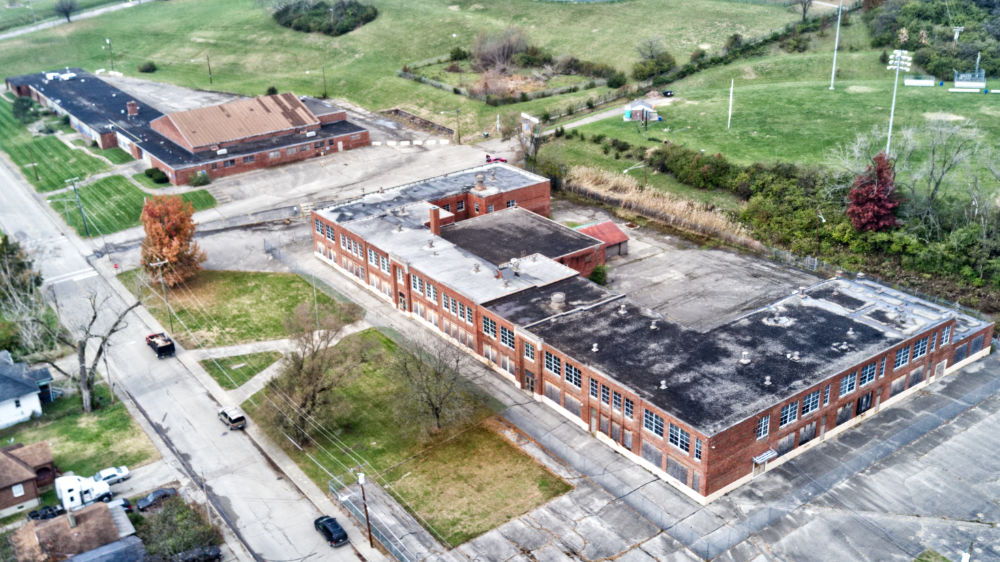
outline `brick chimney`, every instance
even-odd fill
[[[138,115],[139,109],[137,102],[133,100],[131,100],[126,103],[127,113],[128,116],[131,117]]]
[[[440,236],[440,210],[438,206],[431,206],[430,211],[430,219],[429,226],[432,234],[436,236]]]
[[[68,525],[71,528],[75,528],[77,524],[76,518],[74,513],[70,510],[71,511],[67,511],[67,515]]]

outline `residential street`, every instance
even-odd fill
[[[119,395],[130,395],[168,446],[160,451],[168,462],[178,462],[189,480],[182,482],[182,493],[193,499],[202,486],[216,509],[251,552],[244,551],[236,540],[227,540],[239,559],[284,560],[317,557],[334,560],[354,560],[359,556],[351,547],[333,551],[313,528],[312,521],[319,516],[319,509],[282,475],[278,473],[245,434],[226,432],[216,418],[218,404],[184,363],[176,358],[159,361],[143,343],[145,334],[164,330],[142,309],[129,317],[129,326],[113,338],[110,356],[111,379]],[[59,312],[64,324],[71,327],[90,318],[89,294],[104,303],[101,321],[106,324],[113,319],[113,311],[127,306],[122,296],[127,294],[114,277],[106,258],[94,267],[83,257],[91,253],[84,243],[67,230],[4,159],[0,164],[0,185],[4,186],[4,205],[0,206],[0,228],[22,242],[34,255],[49,288],[59,303]],[[330,513],[346,523],[353,544],[367,560],[381,559],[344,514]]]

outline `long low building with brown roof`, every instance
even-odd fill
[[[186,184],[196,175],[202,174],[216,178],[370,145],[368,130],[348,121],[344,110],[322,100],[286,93],[236,100],[213,106],[166,114],[78,67],[59,72],[44,72],[6,78],[7,88],[20,96],[27,96],[59,114],[69,116],[71,126],[102,149],[119,147],[150,167],[162,170],[174,185]]]

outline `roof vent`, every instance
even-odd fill
[[[402,225],[397,225],[395,231],[398,232],[403,232],[403,228]]]
[[[599,347],[598,343],[593,343],[592,346],[591,351],[593,352],[597,352],[599,351]]]
[[[656,330],[658,329],[657,324],[657,319],[656,321],[655,319],[651,321],[649,328],[651,330]]]
[[[495,182],[496,181],[496,177],[495,168],[491,168],[489,178],[491,182]]]
[[[770,386],[772,384],[771,382],[771,378],[768,374],[768,376],[765,376],[765,379],[763,384],[766,386]]]
[[[473,266],[473,271],[474,273],[478,273],[480,271],[480,267],[478,263],[474,263]]]
[[[504,288],[508,288],[510,285],[510,284],[509,280],[504,279],[503,284]]]
[[[434,241],[432,238],[430,241],[429,239],[427,245],[428,249],[432,249],[434,246]]]
[[[623,315],[627,314],[627,309],[625,304],[621,304],[618,310],[618,314]]]
[[[792,352],[786,353],[786,358],[793,361],[798,361],[800,360],[800,356],[798,351],[794,351]]]
[[[798,290],[801,298],[802,299],[804,300],[808,298],[808,296],[806,293],[806,287],[804,286],[800,286]]]
[[[667,383],[666,379],[662,379],[661,378],[660,383],[658,388],[661,390],[666,390],[667,388]]]
[[[738,362],[742,365],[747,365],[751,363],[750,354],[748,351],[742,351],[741,353],[741,357]]]
[[[486,189],[486,186],[484,184],[485,179],[485,175],[481,173],[477,173],[475,176],[476,183],[474,189],[477,191],[481,191]]]
[[[847,332],[847,335],[850,337],[854,337],[856,334],[853,329],[854,328],[850,327]]]
[[[550,303],[553,308],[560,309],[564,308],[566,298],[565,293],[561,292],[554,292],[550,297]]]

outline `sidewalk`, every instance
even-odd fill
[[[60,16],[56,19],[35,24],[30,26],[18,28],[8,32],[0,33],[0,41],[41,30],[68,24],[73,22],[66,22],[64,18]],[[97,8],[83,12],[74,13],[71,17],[74,22],[82,19],[86,19],[107,13],[116,11],[134,6],[142,2],[130,2],[132,1],[113,4]]]

